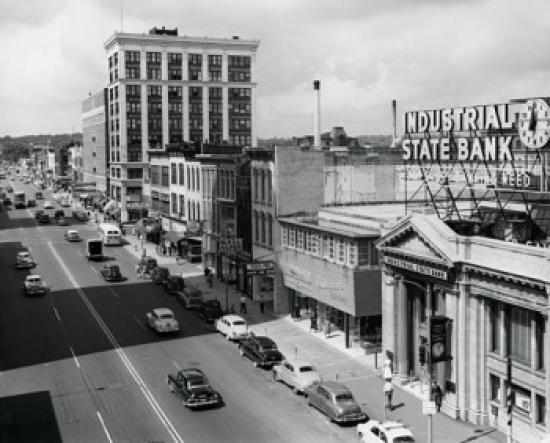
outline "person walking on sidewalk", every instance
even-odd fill
[[[264,314],[264,310],[265,306],[264,303],[264,299],[263,294],[260,294],[259,301],[259,305],[261,314]]]
[[[384,391],[386,398],[386,403],[385,407],[391,411],[392,409],[393,384],[388,380],[386,380],[384,384]]]
[[[245,295],[243,293],[240,298],[240,313],[243,314],[247,314],[246,299]]]

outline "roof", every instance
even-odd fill
[[[342,236],[354,238],[368,238],[373,237],[377,238],[380,234],[378,230],[374,229],[370,229],[347,225],[342,223],[331,222],[323,221],[323,224],[319,224],[319,220],[312,217],[302,217],[283,217],[279,218],[279,222],[307,228],[322,232],[325,232]]]
[[[168,308],[157,308],[153,309],[154,313],[158,316],[169,315],[174,315],[172,310]]]

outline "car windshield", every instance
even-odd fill
[[[399,437],[395,437],[393,440],[394,443],[414,443],[415,441],[415,439],[413,437],[409,436],[401,436]]]
[[[346,402],[353,401],[353,397],[351,393],[340,393],[335,396],[335,400],[338,402]]]
[[[166,313],[159,316],[161,317],[159,318],[164,319],[173,319],[173,315],[168,313]]]
[[[261,346],[262,350],[266,351],[273,350],[277,350],[277,346],[275,344],[271,344],[267,343]]]
[[[299,368],[299,372],[303,373],[304,372],[313,372],[314,370],[312,366],[303,366]]]
[[[246,323],[244,321],[240,320],[237,320],[233,322],[232,325],[236,326],[243,325],[243,327]]]
[[[187,383],[189,388],[192,388],[205,387],[209,386],[207,382],[203,379],[199,378],[195,379],[193,379],[188,381]]]
[[[30,283],[40,283],[41,281],[41,279],[39,278],[31,278],[27,280]]]

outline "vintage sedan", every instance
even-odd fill
[[[230,314],[231,315],[226,315],[220,318],[215,321],[215,329],[219,332],[226,337],[227,340],[240,340],[245,339],[249,336],[248,327],[246,321],[241,317],[236,315]]]
[[[240,355],[243,357],[248,357],[253,363],[254,367],[266,367],[270,368],[275,365],[280,364],[284,357],[277,347],[276,343],[271,339],[265,336],[257,336],[251,333],[249,337],[241,341],[239,345],[240,351]]]
[[[39,275],[34,274],[27,276],[24,282],[24,291],[26,295],[41,295],[45,294],[48,290],[44,282]]]
[[[33,268],[37,265],[36,264],[30,252],[26,251],[22,251],[17,253],[15,267],[18,269],[28,269]]]
[[[168,385],[171,392],[179,396],[182,400],[185,406],[189,408],[196,408],[212,406],[218,406],[223,405],[223,400],[221,395],[211,387],[209,382],[205,375],[200,369],[194,368],[183,368],[176,373],[168,375]]]
[[[163,285],[164,288],[168,294],[174,295],[180,291],[184,290],[184,280],[181,276],[173,275],[169,275]]]
[[[203,300],[202,293],[198,288],[187,286],[183,290],[176,293],[176,299],[185,309],[190,310],[194,310],[198,308],[202,305]]]
[[[68,220],[64,217],[58,217],[57,220],[57,224],[60,226],[68,226],[69,224]]]
[[[170,309],[166,308],[156,308],[151,311],[146,313],[146,319],[149,326],[158,333],[175,333],[180,331],[179,324],[173,313]]]
[[[103,277],[106,281],[121,281],[123,278],[118,265],[114,264],[106,264],[108,265],[104,265],[100,272]]]
[[[81,238],[77,230],[69,230],[65,232],[64,236],[66,240],[70,242],[74,242],[81,241]]]
[[[333,422],[341,424],[365,421],[368,417],[362,410],[360,406],[355,400],[351,391],[344,385],[338,382],[328,381],[312,385],[304,390],[304,394],[307,398],[307,402],[308,406],[314,407],[323,413]]]
[[[402,423],[394,421],[389,421],[381,423],[375,420],[369,420],[368,422],[357,425],[357,436],[361,442],[368,443],[380,443],[384,442],[389,443],[413,443],[416,441],[412,433],[408,427]]]
[[[203,302],[196,310],[197,316],[203,320],[208,323],[212,323],[223,315],[223,311],[221,307],[220,301],[216,299],[211,299]]]
[[[294,393],[297,394],[303,393],[305,389],[316,384],[320,383],[321,379],[319,374],[315,370],[313,366],[309,362],[301,360],[287,358],[279,365],[273,367],[273,380],[282,382],[291,387]]]
[[[47,200],[45,202],[44,200],[43,208],[46,209],[54,209],[54,207],[53,203]]]
[[[152,270],[151,275],[151,281],[156,284],[160,285],[164,284],[166,280],[170,275],[169,269],[166,267],[156,267]]]

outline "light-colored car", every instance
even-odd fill
[[[295,359],[285,359],[281,364],[273,367],[273,377],[275,381],[280,381],[292,388],[294,393],[297,394],[303,393],[305,389],[321,381],[321,377],[310,363],[306,361]]]
[[[24,290],[27,295],[44,294],[47,292],[47,288],[44,282],[39,275],[33,274],[27,276],[24,282]]]
[[[54,206],[52,202],[46,200],[45,202],[44,200],[44,203],[43,208],[46,209],[54,209]]]
[[[246,339],[249,335],[248,326],[245,320],[241,317],[236,315],[230,314],[231,315],[226,315],[216,320],[215,325],[215,329],[226,337],[227,340],[239,340]]]
[[[26,269],[33,268],[37,265],[36,264],[30,252],[26,251],[22,251],[17,253],[16,259],[16,263],[15,265],[17,269]]]
[[[179,331],[179,324],[173,313],[170,309],[166,308],[156,308],[151,311],[146,313],[146,318],[149,326],[157,332],[160,333],[174,333]]]
[[[81,240],[81,238],[77,230],[67,230],[64,235],[66,240],[70,242],[79,241]]]
[[[307,402],[308,406],[314,407],[327,416],[332,422],[343,423],[362,422],[368,418],[354,398],[352,393],[346,386],[341,383],[333,381],[328,381],[319,383],[304,389],[304,394],[307,398]]]
[[[357,435],[361,442],[368,443],[379,443],[383,442],[390,443],[413,443],[416,441],[411,431],[402,423],[394,421],[389,421],[382,423],[375,420],[369,420],[368,422],[357,425]]]

